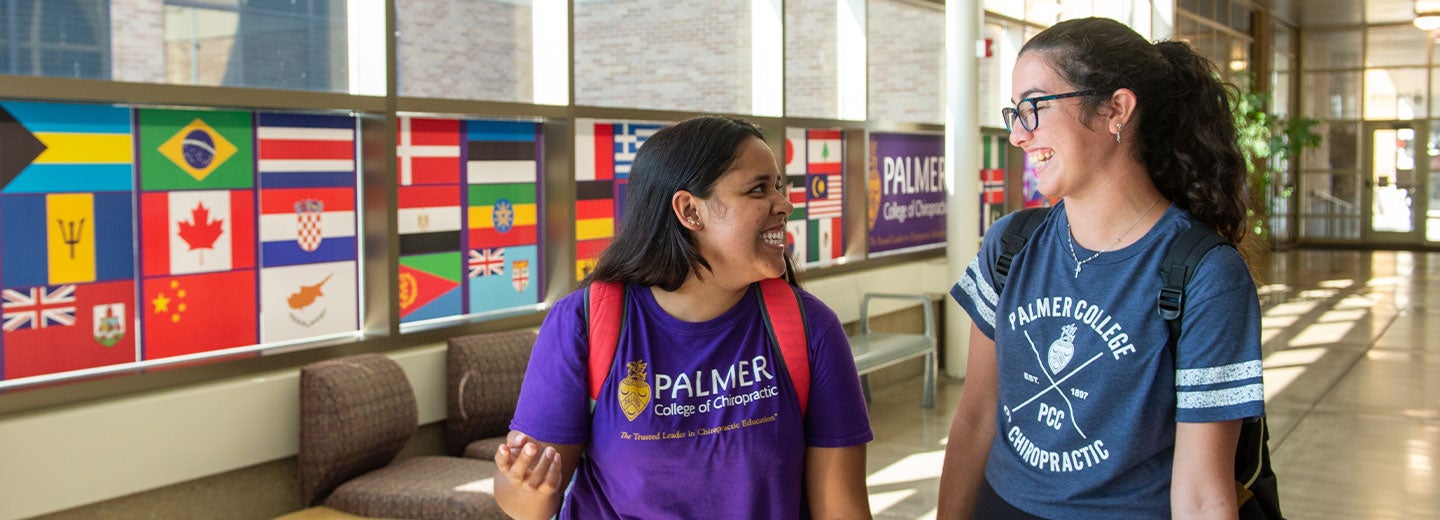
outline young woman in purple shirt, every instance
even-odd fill
[[[756,126],[736,119],[708,116],[690,119],[655,132],[637,152],[628,183],[628,203],[619,232],[586,281],[624,284],[623,318],[613,364],[594,401],[590,401],[588,317],[584,288],[559,300],[546,317],[528,367],[508,443],[497,451],[496,500],[515,518],[870,518],[865,480],[865,444],[873,438],[852,357],[839,319],[822,302],[802,290],[795,290],[805,325],[810,378],[806,406],[767,330],[757,282],[782,277],[793,285],[796,277],[785,247],[785,223],[792,210],[774,157]]]

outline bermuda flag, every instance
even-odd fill
[[[355,155],[355,121],[353,117],[320,115],[260,113],[257,130],[260,179],[260,207],[261,263],[264,267],[353,260],[357,258],[357,218],[355,208],[357,177]]]
[[[806,172],[806,161],[805,157],[807,144],[805,130],[801,128],[786,128],[785,152],[785,175],[790,176],[803,176]]]
[[[129,191],[133,189],[134,153],[131,109],[101,105],[19,102],[0,102],[0,163],[0,192],[15,193]]]
[[[465,122],[467,143],[467,183],[473,184],[516,183],[535,183],[538,176],[539,166],[537,158],[539,123],[526,122],[470,120]]]
[[[51,285],[129,279],[134,278],[135,252],[132,200],[133,192],[81,193],[17,194],[0,195],[0,260],[0,286],[8,287]]]
[[[842,175],[836,174],[809,174],[806,179],[807,191],[807,214],[810,219],[829,218],[840,218],[842,214]]]
[[[461,254],[457,251],[400,257],[397,292],[402,323],[459,315],[462,311],[461,285]]]
[[[358,327],[357,263],[353,260],[336,262],[307,264],[264,268],[261,273],[260,301],[262,342],[270,342],[296,340],[356,331]]]
[[[399,127],[397,153],[399,184],[403,186],[430,184],[459,184],[461,164],[460,159],[461,136],[460,121],[455,119],[434,119],[403,116],[398,121]]]
[[[440,252],[458,252],[461,248],[460,244],[461,218],[459,185],[442,185],[438,186],[408,186],[399,188],[397,210],[400,255],[404,256]],[[456,264],[457,271],[460,265],[457,257]]]
[[[144,359],[155,359],[248,346],[257,343],[257,303],[255,271],[246,269],[226,272],[148,278],[144,281],[140,305],[142,320]]]
[[[469,250],[469,313],[480,313],[528,306],[532,307],[539,302],[538,284],[533,282],[538,264],[537,246],[533,245],[503,247],[503,253],[495,249]]]
[[[842,132],[838,130],[807,130],[807,159],[806,173],[813,174],[840,174],[842,170]]]
[[[142,194],[141,211],[143,272],[145,276],[153,276],[224,271],[253,267],[255,263],[255,238],[254,189],[235,190],[148,192]]]
[[[3,303],[3,359],[0,364],[3,369],[0,379],[14,379],[132,362],[137,360],[134,322],[136,315],[134,280],[108,282],[7,288],[0,292],[0,299]]]

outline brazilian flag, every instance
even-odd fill
[[[253,116],[250,112],[226,111],[142,110],[138,114],[140,133],[140,175],[142,190],[211,189],[253,188],[255,182]]]

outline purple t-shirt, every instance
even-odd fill
[[[738,304],[715,319],[694,324],[673,318],[658,305],[649,288],[629,286],[625,304],[626,322],[617,346],[614,366],[591,413],[587,387],[587,337],[582,290],[560,299],[544,321],[532,354],[511,428],[547,443],[586,445],[558,518],[808,518],[803,489],[804,448],[864,445],[874,437],[846,336],[834,312],[809,293],[799,291],[807,328],[812,382],[807,413],[802,417],[791,378],[765,332],[756,285]]]

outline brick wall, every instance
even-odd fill
[[[785,4],[785,89],[785,111],[788,116],[834,118],[838,115],[837,95],[837,14],[834,0],[787,0]]]
[[[110,0],[110,19],[112,74],[113,79],[118,81],[160,83],[166,82],[165,55],[157,50],[163,45],[164,25],[162,3],[158,0]]]
[[[438,0],[408,0],[399,4],[397,22],[400,34],[398,51],[400,95],[405,96],[504,101],[531,102],[533,98],[531,8],[527,5],[515,5],[505,2]]]
[[[945,19],[943,10],[919,6],[896,0],[869,0],[867,13],[868,31],[869,120],[942,123],[944,118],[945,79]]]

